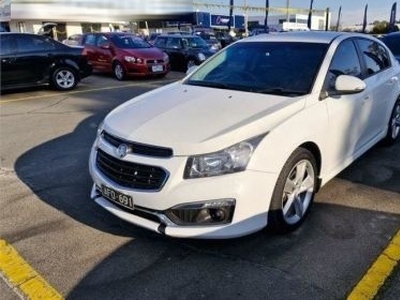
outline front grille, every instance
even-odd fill
[[[147,64],[158,64],[156,63],[160,64],[163,64],[164,62],[164,60],[162,59],[148,59],[146,60]]]
[[[114,182],[124,187],[142,190],[160,190],[164,184],[168,176],[166,171],[159,167],[146,165],[124,161],[116,158],[99,149],[98,150],[96,160],[97,168],[107,177]]]
[[[110,144],[117,148],[120,144],[126,144],[129,148],[129,152],[132,153],[146,156],[157,157],[163,157],[165,158],[172,157],[174,151],[170,148],[155,146],[142,144],[123,140],[111,135],[104,131],[103,130],[102,135],[103,139],[107,141]]]

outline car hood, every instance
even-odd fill
[[[129,55],[138,56],[142,58],[153,58],[162,59],[163,57],[163,53],[160,49],[153,47],[149,48],[145,48],[125,49],[121,49],[121,50],[122,55]]]
[[[191,155],[212,152],[223,149],[244,140],[269,132],[276,126],[298,112],[304,107],[305,97],[286,97],[245,92],[185,85],[178,82],[139,96],[119,106],[108,115],[104,122],[104,130],[111,134],[124,139],[141,143],[172,148],[175,155]]]

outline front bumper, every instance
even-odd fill
[[[137,156],[125,157],[125,159],[143,163],[157,165],[169,171],[169,178],[161,190],[157,191],[139,191],[120,186],[103,175],[96,165],[96,145],[92,150],[89,165],[94,184],[91,193],[91,199],[116,216],[128,222],[158,233],[173,237],[186,238],[220,239],[233,238],[250,234],[264,228],[267,224],[267,215],[274,186],[277,178],[277,174],[270,174],[262,172],[249,170],[233,174],[206,178],[183,180],[183,171],[186,161],[185,157],[173,157],[169,159],[156,159]],[[165,212],[171,208],[181,204],[186,204],[219,199],[233,199],[236,203],[233,217],[231,223],[220,225],[178,225],[174,223],[167,217]],[[124,194],[132,197],[135,209],[133,211],[123,208],[102,196],[99,188],[103,185],[110,187]],[[102,147],[102,151],[108,151],[106,147]]]
[[[154,72],[152,69],[155,64],[144,64],[142,65],[125,63],[126,73],[127,71],[128,76],[135,76],[139,77],[144,76],[160,76],[169,73],[170,69],[170,68],[169,64],[163,63],[157,65],[161,65],[163,67],[163,71],[158,71]]]

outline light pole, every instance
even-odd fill
[[[228,25],[228,32],[232,31],[231,30],[231,26],[232,26],[231,22],[233,13],[234,0],[230,0],[229,18]]]
[[[247,4],[247,0],[244,0],[244,21],[245,37],[249,36],[248,35],[248,13]]]
[[[287,12],[286,21],[289,22],[290,20],[289,7],[290,9],[290,0],[287,0],[286,3]]]

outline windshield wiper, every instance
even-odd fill
[[[260,90],[258,90],[254,91],[258,93],[269,94],[286,96],[298,96],[305,95],[307,92],[303,90],[294,90],[286,89],[279,87],[277,88],[268,88]]]
[[[210,87],[218,88],[223,89],[231,89],[232,87],[223,83],[211,81],[192,81],[190,80],[186,82],[186,84],[199,86]]]

